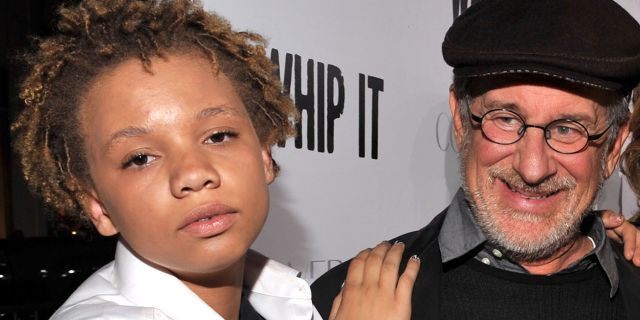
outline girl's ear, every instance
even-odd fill
[[[96,228],[99,233],[104,236],[110,236],[114,235],[118,233],[118,231],[107,211],[104,206],[99,199],[97,194],[94,189],[92,189],[85,193],[84,202],[84,207],[88,214],[91,221]]]
[[[270,147],[266,146],[262,146],[261,155],[263,164],[263,168],[265,176],[265,180],[267,184],[269,184],[273,182],[275,178],[275,173],[273,160],[271,155],[271,151]]]

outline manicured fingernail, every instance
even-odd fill
[[[413,261],[419,262],[421,261],[420,257],[417,255],[415,254],[411,256],[410,259],[415,260]]]
[[[396,246],[396,245],[399,246],[404,246],[404,243],[400,241],[395,241],[393,245]]]

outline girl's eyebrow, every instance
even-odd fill
[[[150,131],[146,128],[142,127],[128,127],[114,133],[111,137],[105,144],[105,149],[107,154],[111,148],[120,140],[124,138],[136,137],[144,135]]]
[[[125,138],[137,137],[142,136],[149,133],[151,131],[149,129],[142,127],[137,127],[131,126],[118,131],[112,135],[110,139],[105,143],[105,149],[107,154],[110,149],[122,139]],[[241,116],[241,113],[236,109],[230,107],[226,105],[221,105],[219,106],[206,108],[198,112],[195,116],[196,119],[199,120],[216,116],[221,114],[231,116]]]
[[[205,118],[213,117],[220,114],[224,114],[232,116],[239,116],[241,115],[239,111],[226,105],[218,105],[220,106],[210,107],[206,108],[198,112],[195,117],[197,120],[201,120]]]

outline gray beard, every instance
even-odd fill
[[[464,191],[471,209],[474,218],[490,244],[502,252],[505,257],[513,261],[520,262],[531,262],[543,260],[551,257],[556,253],[577,239],[580,235],[579,230],[583,218],[588,214],[589,210],[586,210],[579,218],[572,221],[567,221],[558,226],[549,236],[542,240],[537,242],[527,242],[512,238],[502,230],[490,214],[484,210],[478,208],[467,188],[463,186]],[[526,221],[526,216],[522,216],[522,221]]]
[[[518,239],[517,235],[510,234],[499,225],[492,211],[498,209],[493,204],[498,203],[496,199],[492,199],[492,195],[485,195],[478,191],[474,192],[470,191],[467,184],[465,160],[468,152],[467,145],[463,145],[460,152],[460,172],[462,179],[462,187],[474,218],[491,245],[499,249],[507,258],[517,262],[532,262],[547,259],[572,243],[580,236],[580,226],[584,218],[591,212],[594,201],[598,192],[593,195],[589,207],[578,215],[566,212],[561,216],[558,222],[554,225],[547,236],[535,242],[529,241],[523,238]],[[487,170],[490,177],[489,185],[497,179],[505,180],[508,184],[521,190],[545,194],[574,189],[577,183],[572,177],[558,178],[550,178],[537,185],[528,185],[511,169],[505,169],[497,167],[491,167]],[[518,220],[522,223],[533,222],[545,218],[506,208],[501,208],[505,215]],[[598,190],[599,191],[605,179],[601,179]],[[488,183],[485,181],[477,183]]]

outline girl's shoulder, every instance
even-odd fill
[[[114,271],[114,262],[111,262],[98,270],[83,282],[66,301],[54,314],[50,320],[66,320],[103,319],[108,320],[141,319],[146,319],[167,320],[171,319],[158,309],[154,308],[137,306],[120,293],[115,284]]]

